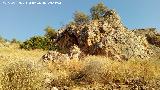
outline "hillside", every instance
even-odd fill
[[[53,29],[49,27],[46,30],[47,33],[43,36],[35,36],[23,42],[0,42],[0,89],[3,90],[159,90],[160,88],[160,34],[156,32],[155,28],[138,29],[132,30],[128,29],[122,22],[120,17],[116,11],[111,9],[107,9],[105,5],[101,3],[96,6],[100,6],[103,12],[103,13],[99,15],[95,14],[94,10],[100,10],[95,6],[90,10],[93,10],[91,19],[88,18],[88,16],[81,12],[75,13],[75,21],[68,24],[64,27],[58,30],[57,32]]]
[[[39,90],[51,90],[48,88],[59,88],[59,90],[94,90],[92,89],[101,90],[111,90],[115,89],[126,90],[136,89],[141,90],[151,90],[153,89],[158,90],[160,86],[159,82],[160,78],[160,65],[159,61],[153,60],[149,60],[131,59],[128,61],[124,61],[122,62],[110,60],[111,59],[101,56],[88,56],[84,58],[81,60],[73,59],[69,61],[65,61],[63,57],[63,61],[50,62],[41,64],[42,63],[40,58],[46,53],[46,51],[38,50],[30,50],[32,51],[23,50],[19,49],[17,45],[14,44],[7,47],[0,48],[0,63],[1,61],[0,67],[0,71],[1,75],[7,75],[5,71],[4,70],[15,70],[17,71],[11,71],[13,72],[7,71],[8,75],[10,73],[14,73],[15,75],[10,78],[14,78],[13,81],[17,81],[13,84],[17,87],[16,89],[13,89],[11,86],[12,89],[7,89],[6,83],[7,85],[12,85],[13,82],[9,82],[7,78],[9,76],[4,76],[0,78],[1,82],[0,88],[3,90],[11,90],[17,90],[18,87],[17,86],[21,85],[25,85],[22,89],[30,87],[39,88]],[[25,78],[27,79],[25,80],[34,80],[29,82],[30,83],[35,82],[33,83],[37,83],[36,85],[26,86],[24,82],[24,84],[20,83],[24,81],[21,78],[25,77],[23,75],[23,70],[28,70],[24,72],[29,72],[30,68],[26,67],[26,65],[31,65],[33,69],[38,70],[38,72],[34,71],[36,77]],[[33,75],[30,73],[24,75],[30,75],[28,76]],[[3,80],[5,80],[6,84],[4,84]],[[43,86],[35,86],[39,84]],[[36,90],[34,89],[28,89],[31,90]],[[24,63],[20,62],[23,61]],[[17,69],[15,68],[18,67]]]

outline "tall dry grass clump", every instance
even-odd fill
[[[75,78],[75,80],[80,82],[84,82],[84,84],[95,85],[93,84],[98,83],[104,85],[109,85],[114,89],[113,87],[120,88],[122,88],[123,85],[127,86],[128,89],[137,89],[135,88],[142,89],[152,89],[152,88],[156,89],[160,88],[160,63],[157,62],[159,61],[141,60],[136,60],[122,61],[122,62],[110,60],[108,58],[104,57],[103,57],[92,56],[88,57],[84,60],[85,64],[84,68],[79,72]]]
[[[92,89],[100,89],[104,90],[121,88],[122,90],[125,89],[129,90],[132,89],[140,89],[138,90],[145,89],[156,89],[160,88],[160,63],[157,62],[159,61],[143,60],[139,60],[119,61],[114,61],[102,56],[89,56],[82,60],[75,60],[60,62],[50,62],[48,66],[49,69],[53,75],[52,85],[51,86],[64,88],[64,86],[67,87],[72,90],[72,89],[76,87],[80,89],[81,90],[81,88]]]
[[[51,85],[51,87],[59,87],[60,90],[66,89],[67,88],[66,87],[72,87],[76,84],[75,83],[72,79],[72,77],[74,77],[80,70],[81,72],[81,70],[84,66],[82,61],[76,60],[72,60],[68,61],[64,60],[63,62],[59,61],[53,62],[48,62],[47,65],[48,63],[47,67],[48,65],[48,71],[49,69],[52,74],[52,82],[50,83]],[[68,90],[68,88],[67,89],[67,90]]]
[[[39,68],[33,64],[35,63],[33,63],[28,61],[17,61],[10,63],[6,65],[3,69],[1,80],[2,89],[5,90],[42,90],[42,84],[43,80],[42,75],[42,71],[37,69]]]

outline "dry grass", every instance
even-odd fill
[[[89,89],[94,90],[92,89],[99,90],[110,90],[114,89],[127,90],[133,89],[132,90],[138,89],[141,90],[145,89],[147,90],[151,90],[153,89],[158,90],[160,87],[160,63],[159,61],[149,60],[134,60],[124,61],[122,62],[109,60],[108,58],[100,56],[89,56],[82,60],[73,60],[61,62],[48,62],[45,67],[40,68],[41,72],[36,73],[37,71],[38,67],[33,68],[34,73],[30,74],[30,75],[35,74],[42,76],[40,77],[42,78],[38,78],[38,76],[34,76],[34,78],[27,77],[31,79],[32,79],[31,83],[35,83],[39,79],[43,79],[44,81],[42,86],[45,85],[49,88],[53,87],[53,86],[63,90],[63,89],[72,90],[78,90]],[[47,53],[44,51],[39,50],[29,51],[21,50],[14,46],[12,46],[8,47],[0,48],[0,73],[7,73],[11,72],[6,69],[12,68],[13,71],[24,72],[22,71],[26,72],[21,76],[26,75],[25,73],[30,72],[24,69],[28,68],[26,67],[25,66],[27,64],[21,63],[25,65],[23,68],[19,67],[15,67],[18,65],[22,65],[18,62],[21,61],[33,61],[36,66],[39,65],[37,62],[44,53]],[[23,79],[19,78],[13,80],[17,80],[21,81]],[[0,80],[2,81],[5,79],[1,77]],[[40,89],[42,87],[41,86],[37,84]],[[14,67],[14,63],[18,64],[15,66]],[[44,75],[45,78],[42,77]],[[3,82],[0,83],[4,84]],[[4,77],[7,75],[3,76]]]
[[[44,53],[46,53],[45,51],[39,50],[29,51],[18,49],[18,45],[16,44],[11,44],[13,45],[9,45],[5,47],[0,47],[0,81],[4,81],[4,80],[7,82],[3,83],[5,82],[0,82],[0,90],[2,89],[2,84],[7,84],[8,83],[6,79],[7,79],[7,76],[4,74],[8,74],[12,72],[6,71],[8,70],[12,71],[17,75],[19,75],[19,77],[17,76],[18,80],[22,80],[19,78],[24,75],[24,74],[27,75],[27,74],[24,73],[30,73],[29,75],[33,75],[37,73],[38,72],[33,72],[39,69],[33,65],[32,68],[29,68],[25,65],[29,65],[26,63],[25,62],[32,62],[37,64],[37,62],[41,57]],[[17,79],[13,79],[14,81],[12,82],[16,82],[17,81],[15,80]],[[30,70],[35,70],[32,72],[30,72]],[[4,86],[3,89],[6,90],[8,90],[4,88],[5,86],[5,85]],[[35,78],[31,78],[35,80],[37,79]],[[16,76],[15,76],[12,78],[17,78],[16,77]],[[15,89],[10,89],[13,90],[17,90]],[[23,72],[22,74],[20,73]],[[24,62],[22,62],[23,60]],[[25,90],[24,88],[23,90]],[[15,71],[17,72],[14,72]],[[6,76],[3,76],[4,75]],[[29,76],[28,77],[29,79]]]
[[[97,89],[102,89],[103,87],[103,90],[107,89],[111,89],[120,88],[123,90],[124,88],[128,90],[129,89],[137,89],[135,88],[142,89],[152,89],[152,88],[156,89],[160,88],[160,65],[159,61],[141,60],[132,60],[121,62],[117,61],[113,61],[108,59],[104,57],[92,56],[90,56],[81,61],[73,60],[68,62],[64,62],[48,63],[50,64],[48,68],[50,69],[55,76],[60,77],[56,79],[54,77],[53,80],[52,84],[53,86],[62,87],[66,86],[71,89],[72,87],[78,88]]]
[[[1,75],[2,80],[1,78],[2,89],[5,90],[42,90],[43,88],[43,75],[40,74],[44,73],[40,70],[37,69],[40,67],[35,66],[33,62],[27,61],[19,61],[17,62],[16,60],[16,62],[8,64],[7,65],[3,70],[2,77]]]

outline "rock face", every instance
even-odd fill
[[[151,45],[156,45],[154,46],[160,47],[160,35],[156,30],[156,28],[148,28],[146,29],[142,29],[132,30],[134,31],[136,35],[141,36],[145,36],[147,40]]]
[[[146,38],[149,44],[150,48],[151,51],[152,49],[153,53],[151,56],[154,60],[158,60],[160,57],[160,32],[159,34],[156,30],[156,28],[148,28],[144,29],[137,29],[132,31],[138,36],[146,37]]]
[[[84,25],[79,26],[75,25],[71,25],[60,31],[56,40],[55,39],[55,43],[65,52],[62,53],[67,53],[68,55],[72,57],[74,52],[76,53],[75,57],[78,58],[82,53],[86,55],[102,55],[110,58],[116,60],[127,60],[131,58],[135,58],[148,59],[150,54],[152,54],[152,52],[149,48],[149,46],[145,36],[135,34],[135,32],[127,29],[122,23],[120,18],[117,13],[113,10],[110,10],[106,12],[103,19],[99,20],[93,20],[88,23]],[[75,50],[71,50],[75,45],[76,47],[76,49]]]

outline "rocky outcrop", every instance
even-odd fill
[[[160,32],[159,34],[156,30],[156,28],[148,28],[144,29],[137,29],[132,31],[136,33],[135,34],[139,36],[143,36],[146,37],[147,40],[149,44],[154,45],[158,47],[160,47]]]
[[[112,58],[113,59],[123,60],[127,60],[131,58],[140,58],[144,59],[149,58],[149,54],[150,54],[153,52],[148,49],[148,43],[145,36],[139,35],[137,36],[134,31],[131,31],[126,28],[122,23],[120,18],[117,13],[113,10],[108,10],[104,16],[104,19],[91,21],[90,23],[80,26],[72,25],[60,32],[55,43],[63,49],[66,53],[70,53],[70,48],[75,45],[77,45],[81,52],[85,53],[87,55],[101,55]]]
[[[151,59],[158,60],[160,57],[160,32],[159,34],[156,30],[156,28],[146,28],[144,29],[136,29],[132,31],[138,36],[146,37],[147,41],[149,44],[149,49],[153,51],[153,54],[149,56],[153,58]]]
[[[151,54],[152,54],[152,50],[149,49],[149,45],[147,40],[146,39],[145,35],[140,35],[135,32],[137,31],[132,30],[128,30],[123,24],[121,21],[121,20],[117,13],[113,10],[108,10],[104,16],[104,18],[99,20],[93,20],[86,24],[79,26],[81,25],[73,25],[75,24],[69,26],[64,29],[59,31],[58,36],[54,43],[61,48],[62,52],[63,53],[67,54],[70,58],[78,58],[82,56],[80,55],[102,55],[110,58],[114,60],[127,60],[131,58],[135,58],[148,59]],[[74,50],[73,48],[74,46]]]

